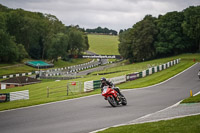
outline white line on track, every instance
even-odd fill
[[[87,98],[99,95],[101,94],[94,94],[96,95],[87,96],[78,98],[70,99],[59,101],[47,103],[36,105],[25,107],[14,109],[7,110],[1,111],[0,110],[0,114],[2,112],[14,111],[17,110],[26,109],[30,108],[43,106],[46,105],[58,103],[71,101],[76,100]],[[141,88],[132,89],[122,90],[125,91],[132,91],[140,89],[144,89],[149,88],[151,87],[160,85],[174,78],[188,70],[197,64],[199,63],[195,63],[195,64],[181,72],[174,76],[160,83],[150,86]]]
[[[125,91],[131,91],[135,90],[148,88],[160,85],[178,76],[186,71],[190,69],[197,64],[199,63],[195,63],[195,64],[181,72],[182,73],[179,73],[176,75],[160,83],[150,86],[136,89],[132,89],[122,90]],[[156,112],[149,114],[145,115],[134,120],[133,121],[135,121],[141,119],[146,118],[154,114],[164,111],[177,106],[182,102],[182,100],[170,106]],[[90,132],[91,133],[96,133],[100,131],[103,131],[109,128],[114,127],[124,126],[127,125],[135,124],[137,123],[132,123],[132,122],[131,120],[130,122],[122,124],[116,125],[109,127],[104,128]],[[174,117],[167,118],[158,120],[150,121],[146,121],[149,122],[153,122],[163,120],[168,120],[178,118],[189,116],[196,115],[200,114],[200,113],[196,113],[196,114],[185,115]],[[200,91],[195,94],[193,95],[195,96],[199,94],[200,94]]]
[[[172,119],[185,117],[189,116],[200,115],[200,113],[191,114],[187,115],[183,115],[172,117],[165,118],[161,119],[153,120],[142,122],[132,122],[135,121],[146,118],[157,113],[162,112],[175,107],[179,105],[183,100],[180,101],[173,105],[163,109],[150,114],[145,115],[136,119],[135,119],[132,121],[122,124],[120,124],[104,128],[90,132],[91,133],[96,133],[100,131],[103,131],[109,128],[114,127],[118,127],[120,126],[131,125],[145,123],[154,122],[164,120],[168,120]],[[195,94],[193,95],[197,95],[200,94],[200,91]]]

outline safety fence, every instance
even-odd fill
[[[14,101],[17,100],[24,100],[29,99],[29,90],[23,90],[25,91],[21,91],[6,93],[0,93],[0,102]]]
[[[112,78],[108,79],[110,81],[114,84],[118,84],[123,83],[125,82],[134,80],[140,78],[145,77],[152,74],[166,69],[179,63],[180,61],[180,59],[176,59],[176,60],[171,61],[161,65],[151,67],[146,70],[140,71],[142,72],[137,72],[125,75]],[[101,84],[100,80],[96,80],[92,81],[88,81],[84,82],[84,92],[94,91],[92,90],[96,89],[100,88],[100,84]]]
[[[51,87],[47,87],[47,98],[51,97],[49,96],[54,97],[52,96],[56,97],[55,96],[61,97],[59,96],[67,96],[72,95],[79,94],[83,92],[82,86],[82,82],[78,81],[72,81],[68,82],[66,86],[61,86]]]

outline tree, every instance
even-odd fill
[[[27,52],[22,44],[18,44],[17,47],[18,57],[17,61],[20,62],[25,58],[29,57],[28,56],[28,53]]]
[[[86,50],[88,50],[89,47],[88,40],[85,39],[87,39],[84,34],[84,33],[74,27],[70,28],[68,33],[69,41],[69,51],[71,55],[79,55]]]
[[[128,30],[121,33],[120,32],[119,38],[119,42],[120,42],[118,46],[118,50],[121,56],[125,59],[130,59],[130,63],[131,62],[133,62],[133,60],[131,60],[133,58],[132,47],[133,40],[132,37],[133,34],[132,33],[133,29],[128,29]]]
[[[18,53],[16,43],[14,42],[14,38],[12,37],[7,33],[2,30],[0,30],[0,62],[13,62],[17,60],[18,60]]]
[[[72,27],[66,28],[62,22],[58,20],[55,16],[49,14],[45,14],[33,12],[26,11],[21,9],[10,9],[1,5],[0,6],[0,26],[1,34],[6,37],[2,41],[4,44],[1,44],[2,48],[8,49],[13,50],[13,46],[15,50],[13,55],[17,53],[16,57],[19,62],[21,60],[28,55],[34,59],[53,59],[51,58],[57,59],[58,56],[65,58],[64,56],[69,55],[69,53],[78,54],[82,54],[85,50],[89,49],[89,45],[87,36],[84,32],[84,29],[80,29],[78,25],[73,28]],[[59,52],[55,51],[58,46]],[[9,46],[3,46],[6,44],[9,44]],[[4,60],[10,60],[10,56],[9,58]],[[4,56],[5,52],[1,55]],[[49,52],[52,51],[52,55],[51,52]]]
[[[123,33],[125,31],[122,29],[120,29],[119,34]]]
[[[67,34],[60,33],[56,35],[52,40],[51,47],[48,51],[48,57],[53,60],[57,61],[58,57],[62,57],[64,59],[67,57],[69,49],[69,45],[68,41],[69,43],[68,39],[69,39]]]
[[[0,29],[3,29],[1,30],[6,31],[6,18],[4,13],[0,13]]]
[[[195,41],[195,46],[194,44],[193,49],[196,51],[198,51],[194,49],[198,49],[199,53],[200,51],[200,6],[195,7],[193,6],[188,8],[183,11],[184,12],[184,16],[185,18],[183,23],[182,26],[184,30],[184,33],[189,37]]]
[[[125,58],[130,60],[130,62],[136,61],[137,62],[151,59],[155,57],[155,50],[154,45],[153,45],[158,31],[157,30],[155,23],[156,18],[155,18],[150,15],[146,15],[143,20],[137,23],[130,29],[120,34],[120,36],[119,53]]]
[[[150,15],[146,15],[143,20],[137,23],[133,26],[133,57],[134,61],[140,61],[147,60],[151,59],[155,57],[155,50],[154,45],[155,39],[157,35],[158,32],[155,23],[156,18],[155,18]]]
[[[117,35],[117,31],[111,29],[110,31],[109,29],[105,27],[106,28],[101,28],[100,26],[94,29],[86,29],[86,32],[89,33],[95,33],[104,34],[111,35],[109,34],[113,35]]]
[[[159,33],[157,37],[157,41],[155,42],[155,46],[157,54],[157,56],[163,56],[179,54],[184,52],[187,50],[188,50],[190,42],[189,43],[188,37],[183,34],[182,24],[184,19],[184,16],[182,12],[178,12],[174,11],[176,12],[170,12],[164,15],[165,16],[160,16],[157,21],[157,26],[159,30]]]

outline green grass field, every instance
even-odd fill
[[[200,115],[195,115],[197,116],[192,116],[181,118],[169,120],[163,120],[158,122],[154,122],[148,123],[131,125],[123,126],[112,128],[110,128],[104,131],[98,132],[99,133],[199,133],[200,129]]]
[[[0,90],[0,93],[13,92],[15,91],[26,90],[28,89],[30,93],[30,99],[28,100],[13,101],[13,102],[0,103],[0,110],[10,109],[15,108],[28,106],[57,101],[68,99],[85,96],[87,95],[91,95],[100,93],[100,90],[96,90],[90,93],[82,93],[75,95],[66,96],[66,92],[65,94],[55,95],[50,96],[50,98],[47,98],[47,87],[51,87],[66,86],[68,82],[73,81],[78,81],[82,82],[94,80],[99,80],[102,76],[103,75],[91,75],[93,74],[86,76],[85,78],[81,78],[73,80],[64,80],[57,82],[53,80],[43,80],[46,81],[41,83],[30,85],[29,85],[22,87],[18,87],[10,89],[4,90]],[[180,63],[163,71],[159,72],[147,77],[139,79],[119,85],[120,88],[121,86],[121,89],[126,88],[137,88],[147,86],[161,82],[182,71],[193,64],[194,64],[193,60],[194,56],[196,58],[200,58],[200,54],[185,54],[183,55],[177,56],[169,58],[159,59],[141,63],[128,65],[128,67],[133,68],[135,69],[131,72],[137,71],[142,69],[141,66],[153,65],[159,62],[163,62],[165,63],[172,59],[176,59],[177,57],[181,57],[182,59]],[[123,75],[126,72],[118,72],[120,73],[115,73],[104,75],[103,74],[104,77],[109,78]],[[121,65],[122,69],[127,69],[126,65],[122,66]],[[118,68],[115,69],[118,70]]]
[[[94,52],[98,54],[115,55],[119,55],[118,50],[118,36],[100,35],[93,35],[89,34],[88,36],[90,47],[90,51]],[[12,63],[10,64],[0,64],[0,76],[14,74],[19,73],[23,73],[35,71],[37,70],[37,68],[33,68],[25,65],[25,64],[21,63],[23,64],[16,63]],[[64,67],[71,66],[83,63],[89,62],[91,59],[71,59],[70,61],[66,62],[67,61],[58,60],[58,61],[54,63],[54,68],[59,68]],[[25,59],[24,62],[29,60],[27,59]],[[8,66],[11,66],[7,68],[4,68]]]
[[[118,40],[118,36],[102,35],[98,35],[88,34],[89,45],[90,45],[89,51],[93,52],[97,54],[106,55],[119,55],[118,49],[118,45],[119,41]]]
[[[182,101],[181,103],[199,103],[200,101],[200,93],[199,95],[193,96],[190,97]]]
[[[38,70],[39,69],[28,66],[24,64],[19,64],[13,63],[11,64],[0,64],[0,76],[6,75],[19,73],[23,73],[30,72]],[[55,61],[54,68],[58,68],[71,66],[80,64],[85,63],[90,61],[92,59],[72,59],[72,60],[67,62],[62,60],[58,60],[56,63]],[[5,68],[6,67],[8,68]]]
[[[29,90],[30,96],[30,100],[22,100],[10,102],[0,103],[0,111],[3,110],[13,109],[21,107],[25,107],[35,105],[52,102],[81,97],[87,96],[89,95],[100,94],[99,88],[89,93],[74,93],[74,96],[71,92],[67,97],[66,92],[51,94],[49,98],[47,98],[47,87],[52,88],[57,88],[60,86],[66,86],[68,82],[75,81],[83,82],[93,80],[98,80],[102,77],[110,78],[144,70],[151,66],[159,65],[178,58],[181,58],[181,62],[174,66],[160,72],[155,73],[149,76],[132,81],[131,81],[118,85],[121,89],[130,89],[144,87],[159,83],[173,76],[186,69],[195,63],[193,61],[194,57],[200,63],[200,54],[183,54],[181,55],[175,56],[161,59],[157,59],[149,61],[141,62],[142,63],[127,64],[126,61],[121,62],[117,67],[106,69],[102,71],[95,72],[82,78],[71,80],[64,80],[57,82],[53,80],[42,80],[42,82],[37,84],[28,85],[26,86],[13,88],[5,90],[0,90],[0,93],[4,93],[25,90]],[[132,133],[152,133],[156,132],[161,133],[175,132],[180,133],[198,133],[200,130],[200,115],[194,116],[165,121],[161,121],[157,122],[124,126],[115,128],[111,128],[103,132],[108,133],[115,132]],[[89,42],[92,43],[90,50],[93,52],[100,54],[119,54],[117,48],[118,45],[117,36],[105,36],[89,35]],[[33,71],[29,68],[24,68],[28,66],[22,66],[6,70],[0,69],[0,76],[3,72],[4,74],[19,73],[19,71],[25,72],[28,71]],[[75,59],[70,63],[64,62],[60,60],[55,63],[55,67],[61,67],[73,65],[82,63],[90,61],[88,59],[84,60]],[[200,95],[188,98],[182,103],[200,102]],[[101,43],[102,40],[107,42],[104,44],[113,44],[108,46]],[[0,64],[0,68],[1,67],[7,66],[11,64]],[[61,90],[65,91],[65,87]],[[102,46],[103,44],[103,48],[98,46]],[[110,49],[113,49],[112,53]],[[15,63],[11,65],[16,65]],[[105,75],[98,75],[103,74]]]

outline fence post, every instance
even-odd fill
[[[47,86],[47,99],[49,96],[49,88]]]
[[[68,95],[68,90],[69,86],[67,82],[67,97]]]

